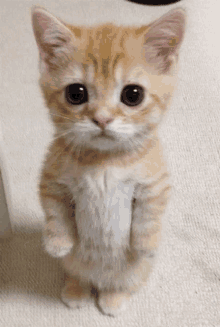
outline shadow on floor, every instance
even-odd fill
[[[24,233],[17,233],[8,239],[0,240],[0,292],[7,293],[22,293],[39,295],[48,298],[52,298],[60,301],[60,293],[62,285],[63,285],[64,273],[59,264],[59,261],[50,257],[44,251],[41,244],[41,232],[26,232]]]

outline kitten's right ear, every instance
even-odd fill
[[[40,7],[32,7],[32,24],[34,33],[39,50],[41,59],[51,68],[55,68],[59,66],[64,64],[70,57],[72,51],[74,51],[74,36],[68,28],[61,21],[44,9]]]

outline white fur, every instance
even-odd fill
[[[75,218],[80,241],[73,254],[64,258],[63,261],[64,266],[70,274],[75,274],[87,279],[101,287],[111,287],[113,282],[116,285],[124,285],[124,280],[120,280],[119,276],[126,267],[126,249],[129,249],[131,222],[131,208],[134,189],[134,181],[130,180],[131,172],[123,172],[123,169],[109,168],[101,170],[97,167],[93,168],[90,167],[76,177],[70,172],[58,182],[63,182],[68,185],[76,204],[75,213]],[[128,279],[128,283],[138,283],[133,275],[132,279]],[[118,275],[119,281],[115,280]]]
[[[76,209],[76,221],[82,242],[85,242],[90,239],[94,245],[100,246],[104,248],[110,247],[116,249],[120,247],[127,246],[129,242],[129,236],[131,221],[131,210],[130,206],[134,188],[132,184],[127,184],[117,176],[113,170],[108,169],[108,170],[100,172],[92,170],[87,172],[76,181],[78,187],[76,193],[74,188],[73,191],[73,196],[77,204]]]

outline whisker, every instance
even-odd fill
[[[58,122],[54,123],[57,125],[61,125],[65,127],[65,126],[69,127],[67,126],[73,126],[73,124],[69,122]]]
[[[68,142],[67,146],[63,147],[65,148],[61,150],[52,162],[50,162],[50,166],[52,166],[57,159],[66,149],[66,148],[70,147],[68,146],[72,143],[72,139],[70,142]]]
[[[65,116],[56,114],[50,113],[50,115],[56,116],[69,120],[74,123],[75,122],[71,119]]]
[[[52,139],[55,140],[63,136],[65,136],[72,133],[72,131],[68,130],[69,131],[65,131],[65,132],[60,134],[56,133],[56,136]]]
[[[75,144],[75,149],[74,149],[76,156],[77,160],[79,157],[79,156],[81,149],[81,147],[78,143],[76,146]]]
[[[85,143],[85,141],[81,142],[81,143],[76,145],[75,147],[75,151],[77,160],[79,159],[81,152]]]

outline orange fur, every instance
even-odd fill
[[[184,33],[185,15],[182,9],[173,10],[148,26],[134,27],[125,27],[108,24],[92,27],[81,27],[63,23],[42,8],[33,8],[33,27],[40,55],[41,71],[40,86],[56,130],[56,134],[45,159],[39,187],[41,201],[47,221],[43,234],[44,247],[50,255],[61,258],[63,266],[71,278],[67,280],[62,294],[64,302],[73,302],[73,308],[88,300],[91,286],[95,287],[99,293],[99,305],[106,314],[116,315],[122,308],[132,292],[136,291],[145,283],[153,265],[153,257],[159,243],[161,227],[161,218],[169,198],[170,188],[166,166],[157,132],[157,128],[170,103],[176,82],[177,60]],[[73,103],[67,96],[80,96],[83,95],[84,102]],[[66,93],[70,85],[80,87],[81,93]],[[140,102],[133,103],[136,95]]]

